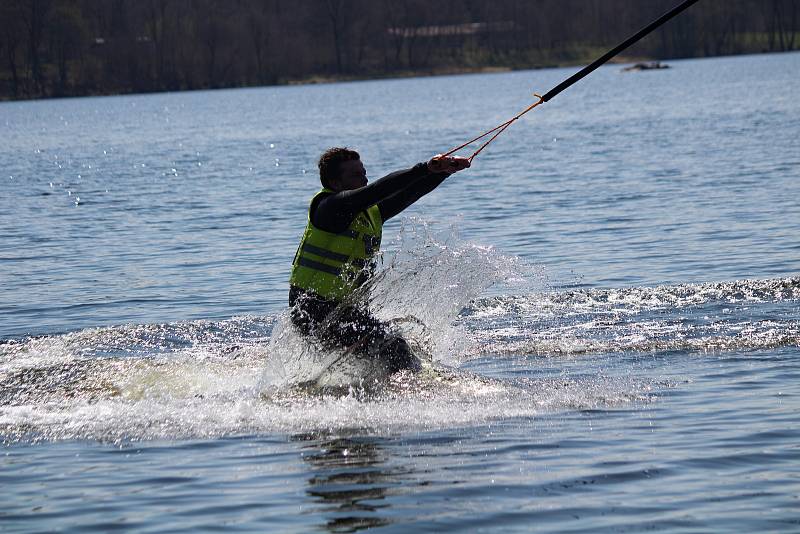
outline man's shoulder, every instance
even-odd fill
[[[309,208],[311,213],[315,212],[319,206],[321,202],[331,197],[334,193],[330,191],[321,190],[314,195],[311,200]]]
[[[351,216],[340,208],[335,201],[337,193],[321,191],[312,200],[309,209],[309,214],[311,222],[314,226],[322,230],[335,233],[347,228],[352,220]]]

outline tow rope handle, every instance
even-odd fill
[[[565,80],[542,96],[534,93],[538,100],[533,104],[509,120],[442,155],[448,156],[493,133],[495,134],[481,145],[468,159],[470,163],[479,154],[514,122],[543,103],[547,102],[569,87],[582,79],[623,51],[640,40],[647,35],[699,1],[700,0],[686,0],[637,32],[627,39],[581,70]]]
[[[534,93],[534,94],[539,100],[509,120],[492,129],[487,131],[475,138],[455,148],[442,155],[445,156],[449,156],[467,146],[485,137],[490,134],[494,133],[494,135],[480,146],[468,159],[470,163],[482,151],[514,122],[546,101],[544,99],[541,95]]]

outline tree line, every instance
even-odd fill
[[[344,79],[499,68],[530,68],[587,62],[676,4],[675,0],[399,0],[0,0],[0,98],[25,98],[198,89],[277,84],[318,79]],[[627,57],[656,59],[797,50],[799,44],[798,31],[800,0],[704,0],[627,52]]]

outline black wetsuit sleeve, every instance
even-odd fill
[[[389,198],[422,181],[430,175],[426,163],[420,163],[411,168],[394,172],[361,188],[335,193],[322,197],[316,204],[311,206],[311,221],[316,227],[328,232],[339,233],[347,229],[357,214],[362,211]],[[381,218],[387,219],[381,210]]]
[[[378,205],[383,221],[387,221],[401,212],[425,195],[431,192],[443,182],[450,174],[444,173],[435,174],[431,173],[424,179],[418,180],[408,187],[386,199],[378,203]]]

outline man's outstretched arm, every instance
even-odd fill
[[[469,167],[471,163],[468,159],[460,157],[435,156],[427,164],[428,175],[423,179],[419,179],[378,204],[382,219],[385,221],[397,215],[419,199],[433,190],[452,174]]]
[[[419,163],[410,169],[397,171],[361,188],[337,192],[321,199],[316,207],[312,206],[312,223],[321,229],[335,233],[343,231],[349,226],[356,214],[378,203],[383,221],[392,217],[435,188],[448,176],[470,166],[469,161],[464,158],[436,156],[426,163]],[[400,196],[382,209],[379,204],[396,195]],[[405,195],[407,189],[412,190]]]
[[[384,222],[399,214],[422,197],[432,191],[442,183],[450,174],[448,173],[429,173],[425,178],[416,181],[390,197],[378,203],[378,207]]]
[[[361,188],[337,192],[324,197],[312,211],[312,224],[323,230],[338,233],[345,230],[349,226],[356,214],[376,204],[427,177],[429,173],[426,163],[420,163],[409,169],[396,171]]]

